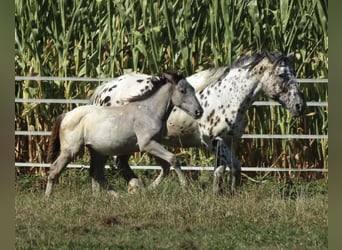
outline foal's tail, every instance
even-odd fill
[[[48,149],[48,161],[52,163],[52,162],[56,160],[60,152],[60,143],[59,132],[61,123],[65,115],[66,114],[62,114],[57,117],[55,122],[52,128],[52,132],[50,137]]]

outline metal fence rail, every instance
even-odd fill
[[[324,135],[298,134],[245,134],[240,138],[245,139],[280,139],[284,140],[299,139],[328,139],[328,134]],[[76,77],[55,77],[33,76],[16,76],[14,81],[24,81],[28,80],[39,81],[64,81],[87,82],[105,82],[115,79],[113,78],[98,78]],[[36,99],[30,98],[26,99],[22,98],[15,98],[15,103],[46,103],[69,104],[87,104],[90,100],[78,99]],[[288,171],[297,172],[328,172],[328,169],[309,169],[284,168],[274,167],[242,167],[242,171],[280,172]],[[48,136],[52,133],[49,131],[15,131],[15,136]],[[45,163],[15,162],[15,167],[49,167],[51,164]],[[214,167],[194,166],[182,166],[183,170],[213,171]],[[299,83],[320,83],[327,84],[329,79],[297,79]],[[251,105],[256,106],[276,106],[280,105],[279,103],[272,101],[256,101]],[[307,103],[307,106],[322,107],[327,107],[329,102],[312,101]],[[134,169],[155,170],[161,168],[158,166],[130,166]],[[89,165],[73,164],[69,164],[67,168],[89,168]],[[106,169],[111,166],[106,165]]]
[[[328,139],[328,135],[320,135],[300,134],[243,134],[241,138],[244,139]],[[15,131],[15,135],[18,136],[50,136],[52,132],[48,131]]]
[[[291,168],[263,167],[242,167],[242,171],[251,172],[259,171],[266,172],[285,172],[289,171],[296,172],[328,172],[328,169],[305,169]],[[215,167],[207,166],[181,166],[182,170],[201,171],[213,171]],[[17,167],[41,167],[45,168],[50,167],[50,164],[46,163],[34,163],[16,162],[15,165]],[[131,166],[132,169],[147,170],[159,170],[162,168],[159,166]],[[69,163],[68,168],[83,168],[88,169],[90,165],[76,164],[70,164]],[[111,165],[105,165],[105,168],[109,169]],[[226,171],[229,171],[229,168],[227,167]],[[173,167],[171,167],[171,170],[173,170]]]

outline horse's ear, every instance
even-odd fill
[[[151,81],[154,86],[156,86],[164,84],[166,81],[165,77],[161,76],[152,76]]]
[[[286,56],[289,61],[292,62],[293,62],[295,58],[295,54],[296,53],[292,52],[290,53]]]
[[[175,70],[167,70],[169,71],[164,71],[162,74],[163,77],[166,77],[164,78],[174,84],[178,84],[179,81],[185,77],[177,71]]]

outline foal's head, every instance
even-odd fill
[[[171,100],[173,104],[183,110],[196,119],[200,118],[203,114],[203,110],[196,96],[194,88],[189,83],[184,76],[175,71],[166,71],[162,73],[162,78],[169,82],[173,85],[173,90],[171,96]]]
[[[290,64],[293,58],[293,54],[287,55],[277,52],[271,52],[265,51],[257,56],[252,72],[261,74],[262,87],[265,94],[272,99],[280,103],[284,107],[290,110],[291,114],[294,116],[298,116],[303,114],[306,107],[306,102],[305,102],[303,94],[300,89],[293,69]]]

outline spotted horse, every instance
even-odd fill
[[[178,108],[174,108],[167,122],[167,134],[162,141],[164,145],[176,147],[204,147],[216,153],[216,163],[214,168],[213,185],[214,194],[222,190],[222,180],[227,166],[230,170],[229,189],[233,193],[241,182],[241,165],[231,149],[233,139],[241,137],[247,124],[246,110],[250,107],[258,95],[263,92],[268,97],[280,103],[283,107],[288,109],[293,116],[303,115],[306,105],[304,98],[291,65],[293,54],[286,55],[280,52],[273,52],[265,51],[249,55],[243,55],[228,66],[211,68],[187,77],[188,82],[195,88],[196,94],[204,111],[202,118],[196,120]],[[131,97],[142,95],[151,88],[148,75],[136,73],[119,77],[112,81],[98,87],[91,98],[90,102],[95,105],[106,105],[111,106],[124,105],[129,102]],[[121,171],[128,184],[128,191],[139,189],[141,183],[128,164],[129,155],[117,157],[117,166]],[[159,181],[168,174],[167,166],[163,166],[158,178]],[[156,186],[159,182],[154,181],[151,186]],[[120,84],[125,80],[125,84]]]

